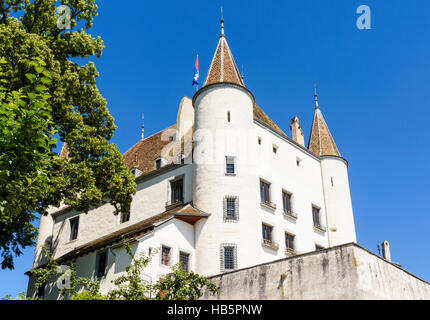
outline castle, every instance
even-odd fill
[[[41,247],[48,245],[59,264],[76,261],[77,275],[99,279],[103,293],[112,288],[111,280],[122,274],[131,260],[121,245],[124,238],[131,240],[135,254],[157,252],[143,275],[148,282],[155,281],[171,271],[171,266],[179,262],[188,270],[209,276],[357,241],[356,237],[347,171],[348,161],[341,156],[318,105],[318,97],[315,92],[313,123],[307,146],[297,116],[291,120],[292,139],[272,121],[256,103],[253,93],[247,89],[236,65],[225,36],[223,21],[221,21],[221,34],[205,82],[192,98],[183,97],[180,101],[176,124],[138,142],[124,154],[124,162],[136,176],[137,190],[132,202],[130,214],[112,215],[113,209],[108,203],[93,209],[87,214],[78,212],[67,206],[51,209],[49,215],[41,217],[39,232],[34,261],[34,268],[47,263]],[[34,278],[30,276],[28,294],[46,299],[58,299],[58,288],[54,282],[38,290],[34,289]],[[65,144],[59,156],[67,157],[67,148]]]

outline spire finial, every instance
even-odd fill
[[[315,109],[318,109],[319,108],[318,101],[317,86],[315,81],[314,86],[314,95],[315,105]]]
[[[221,7],[221,21],[220,19],[221,25],[221,37],[225,36],[224,35],[224,26],[223,11],[223,7]]]
[[[142,112],[142,120],[141,135],[141,141],[144,140],[144,115]]]

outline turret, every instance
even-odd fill
[[[254,98],[251,92],[245,88],[242,78],[239,73],[224,34],[224,21],[221,19],[221,34],[203,87],[197,91],[193,98],[194,113],[195,117],[194,127],[193,180],[193,204],[199,209],[212,214],[207,220],[199,222],[196,228],[196,264],[198,273],[209,275],[225,271],[222,263],[224,254],[232,254],[237,264],[235,267],[244,267],[257,263],[257,256],[247,251],[251,241],[256,243],[260,240],[254,235],[259,234],[255,205],[257,197],[255,166],[253,162],[256,148],[254,138],[253,115]]]
[[[318,103],[318,96],[315,91],[315,112],[308,147],[309,150],[321,157],[321,170],[323,189],[324,193],[329,245],[334,246],[351,242],[356,242],[356,236],[347,169],[349,163],[343,158],[342,158],[321,112]]]

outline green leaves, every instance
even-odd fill
[[[208,290],[209,294],[212,295],[219,293],[219,287],[212,281],[204,277],[192,272],[185,272],[180,263],[172,267],[172,274],[163,279],[158,280],[154,285],[147,282],[141,277],[145,269],[151,261],[152,257],[160,250],[158,249],[153,251],[151,255],[141,253],[138,257],[134,257],[128,240],[124,240],[124,249],[129,254],[132,259],[131,263],[125,269],[125,273],[113,280],[112,283],[115,286],[105,295],[99,292],[99,282],[83,277],[76,277],[76,267],[73,262],[70,266],[70,287],[67,289],[60,289],[60,295],[71,300],[148,300],[152,299],[159,300],[195,300],[200,298],[203,294],[204,290]],[[40,287],[53,277],[56,279],[65,273],[60,271],[56,262],[47,248],[44,248],[48,261],[46,267],[33,269],[29,272],[36,277],[36,288]]]
[[[87,33],[97,13],[95,0],[80,0],[63,2],[71,8],[72,16],[71,30],[62,33],[57,27],[56,0],[19,0],[0,5],[0,73],[0,191],[0,201],[2,209],[0,217],[0,254],[2,258],[2,268],[13,268],[13,256],[21,254],[20,248],[34,244],[36,232],[31,223],[40,215],[46,214],[49,206],[58,206],[62,201],[77,210],[85,212],[104,203],[104,199],[109,199],[116,212],[129,212],[132,197],[136,190],[135,178],[123,163],[121,155],[115,146],[109,142],[116,128],[105,101],[96,87],[96,79],[99,75],[94,64],[80,65],[73,62],[72,58],[101,56],[104,46],[102,40]],[[67,144],[68,159],[60,159],[54,151],[59,147],[54,136]],[[78,31],[74,29],[77,21],[83,22],[86,26]],[[17,10],[18,19],[9,15]]]

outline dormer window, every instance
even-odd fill
[[[161,168],[162,164],[162,160],[161,158],[157,158],[155,161],[155,169],[157,170]]]

